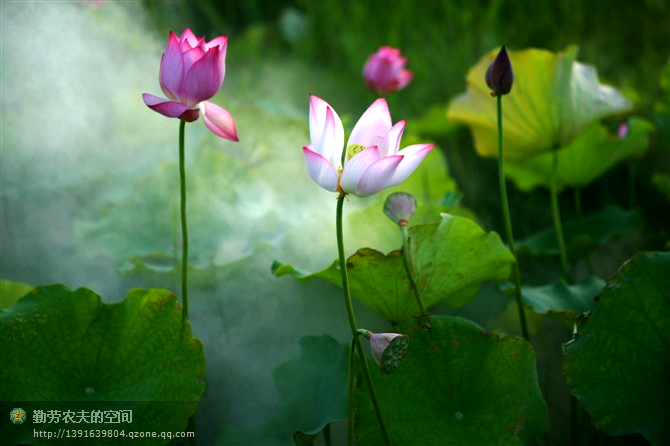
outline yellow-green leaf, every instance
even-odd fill
[[[648,134],[655,128],[650,122],[639,118],[631,118],[628,135],[623,139],[609,133],[604,126],[597,124],[591,127],[558,151],[558,161],[557,174],[558,188],[586,186],[616,164],[625,159],[645,152],[649,145]],[[546,152],[526,160],[506,163],[506,175],[512,179],[520,190],[528,191],[538,186],[549,188],[549,184],[553,167],[553,153]]]
[[[508,52],[513,66],[515,79],[511,92],[503,97],[504,155],[506,159],[522,160],[549,150],[553,147],[562,147],[590,126],[605,117],[629,110],[633,105],[615,89],[599,82],[595,68],[575,61],[577,51],[575,47],[570,47],[563,52],[557,53],[539,49],[530,49]],[[487,68],[497,53],[497,48],[484,56],[467,74],[467,91],[452,101],[447,114],[449,119],[470,126],[473,132],[477,152],[483,156],[497,156],[498,145],[496,99],[492,97],[484,79]]]

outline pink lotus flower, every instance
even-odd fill
[[[398,152],[400,141],[405,125],[405,121],[400,121],[393,126],[386,101],[382,98],[378,99],[368,108],[355,125],[348,140],[346,152],[343,162],[344,134],[342,122],[333,108],[323,100],[315,96],[311,96],[309,118],[311,143],[303,148],[309,174],[315,182],[325,189],[342,194],[352,194],[360,196],[367,196],[375,193],[382,189],[396,185],[405,180],[417,167],[433,148],[434,144],[418,144],[409,146]]]
[[[412,72],[404,69],[406,58],[400,56],[400,50],[388,46],[384,46],[368,58],[363,71],[363,75],[370,89],[380,93],[390,93],[404,88],[410,81],[412,77]]]
[[[229,112],[215,104],[206,101],[217,93],[223,83],[225,72],[225,60],[227,45],[227,36],[220,36],[206,43],[204,37],[196,37],[188,27],[179,38],[174,32],[170,32],[166,49],[161,60],[159,81],[161,88],[169,100],[146,93],[142,94],[145,104],[153,110],[168,117],[190,122],[197,120],[202,110],[206,127],[220,137],[234,141],[238,141],[235,122]]]

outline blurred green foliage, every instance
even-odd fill
[[[670,169],[670,158],[664,149],[670,129],[670,109],[667,105],[670,37],[670,3],[666,0],[601,2],[492,0],[488,1],[333,1],[294,0],[229,2],[198,0],[190,2],[143,1],[158,35],[164,37],[170,28],[178,31],[188,26],[209,37],[220,34],[230,35],[228,61],[238,67],[227,82],[230,87],[234,81],[246,85],[255,78],[253,65],[262,60],[274,60],[301,68],[301,80],[292,93],[272,92],[287,96],[306,111],[308,94],[316,94],[328,100],[339,110],[361,110],[371,102],[373,95],[366,89],[362,76],[363,65],[369,55],[383,45],[397,46],[408,59],[407,68],[414,72],[414,78],[407,88],[389,96],[388,100],[395,119],[409,119],[408,130],[432,138],[447,155],[449,170],[462,192],[462,204],[472,209],[485,228],[502,229],[497,195],[489,192],[496,187],[495,161],[481,159],[473,152],[470,131],[441,118],[448,102],[465,89],[465,74],[485,53],[504,44],[514,50],[532,47],[560,51],[573,44],[579,48],[579,61],[595,67],[602,82],[616,87],[634,103],[634,114],[647,118],[658,126],[647,159],[634,162],[638,167],[619,166],[582,191],[581,197],[584,210],[609,204],[642,206],[653,222],[669,211],[661,196],[650,183],[646,170]],[[513,214],[525,215],[515,225],[515,232],[522,238],[552,223],[545,209],[546,192],[521,193],[513,189],[509,191]],[[575,213],[570,195],[561,196],[564,216],[571,219]],[[622,117],[603,123],[614,132]],[[657,250],[660,238],[652,236],[646,245]],[[645,203],[635,203],[634,194],[645,197]]]
[[[265,49],[278,49],[301,57],[324,68],[333,69],[351,85],[363,85],[361,76],[363,64],[369,55],[383,45],[398,46],[408,59],[408,68],[414,71],[414,80],[400,96],[399,107],[407,111],[422,111],[431,103],[443,101],[464,89],[464,73],[484,53],[504,43],[512,49],[536,47],[557,51],[576,43],[580,48],[580,59],[598,67],[605,81],[638,91],[643,104],[653,101],[660,71],[668,56],[670,4],[666,0],[601,2],[577,2],[569,0],[531,2],[510,0],[474,1],[384,1],[328,0],[324,1],[294,0],[227,2],[200,0],[188,2],[143,1],[159,30],[191,26],[201,33],[239,36],[263,28]],[[363,88],[348,92],[361,101],[368,101]]]

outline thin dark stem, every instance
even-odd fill
[[[573,190],[574,201],[576,216],[577,219],[581,219],[582,217],[581,190],[581,188],[577,187],[576,186]]]
[[[337,204],[336,221],[337,241],[338,247],[339,261],[342,278],[342,285],[344,293],[346,309],[352,333],[354,343],[359,356],[363,373],[367,383],[385,444],[390,446],[391,443],[382,414],[363,347],[358,335],[358,330],[353,309],[348,278],[344,248],[342,221],[342,213],[344,200],[346,195],[340,194]],[[352,418],[347,421],[353,423]]]
[[[330,423],[329,423],[324,426],[323,431],[324,441],[326,446],[330,446],[332,445],[331,434],[331,428]]]
[[[636,205],[636,174],[636,161],[631,161],[628,165],[628,184],[629,202],[629,206],[633,209]]]
[[[179,160],[180,182],[180,187],[181,203],[180,207],[181,221],[182,243],[182,263],[181,261],[182,270],[181,285],[183,310],[182,315],[182,325],[185,325],[185,322],[188,318],[188,280],[187,276],[188,270],[188,235],[186,209],[186,181],[185,164],[184,145],[185,121],[180,120],[179,137]]]
[[[503,150],[502,100],[502,96],[497,94],[497,110],[498,132],[498,162],[499,186],[501,197],[503,215],[507,241],[511,252],[516,260],[513,266],[513,273],[515,284],[515,298],[518,309],[520,323],[522,335],[526,340],[530,340],[528,332],[523,302],[520,271],[515,246],[508,200],[504,173]]]
[[[177,269],[179,264],[179,237],[178,233],[179,223],[179,211],[178,206],[176,202],[173,203],[172,228],[172,234],[173,238],[172,243],[172,254],[173,264],[175,265],[175,269]]]
[[[423,303],[417,286],[410,269],[409,237],[407,227],[406,225],[400,225],[402,236],[402,253],[403,263],[412,291],[416,298],[418,306],[420,310],[420,317],[423,325],[430,327],[430,323],[427,317],[427,313]]]
[[[560,210],[558,200],[558,151],[554,148],[553,153],[552,173],[551,175],[550,188],[552,212],[555,229],[557,236],[557,241],[559,248],[560,258],[561,274],[564,279],[568,281],[568,269],[567,252],[564,237],[560,214]]]
[[[354,426],[353,422],[354,416],[353,414],[354,410],[354,402],[353,398],[354,386],[354,369],[355,355],[354,351],[355,345],[355,340],[356,336],[354,336],[349,353],[348,370],[348,404],[347,445],[349,446],[353,446],[354,430]]]
[[[190,432],[194,432],[196,431],[195,418],[194,416],[190,416],[188,420],[187,427]],[[197,440],[195,436],[189,438],[188,443],[188,444],[192,446],[196,446],[197,444]]]

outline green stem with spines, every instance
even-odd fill
[[[515,298],[518,309],[520,323],[522,335],[526,340],[530,339],[528,331],[523,303],[520,272],[514,240],[505,180],[503,154],[503,136],[502,113],[502,95],[497,95],[498,146],[498,164],[499,186],[501,197],[503,215],[507,241],[511,252],[515,259],[513,267],[513,271],[515,286]]]
[[[390,438],[385,423],[377,397],[374,385],[362,344],[358,335],[358,330],[352,303],[345,257],[343,235],[343,226],[342,221],[343,205],[346,194],[342,193],[338,196],[336,216],[336,227],[339,262],[342,279],[342,286],[344,294],[346,308],[354,343],[361,363],[361,367],[369,389],[371,398],[377,417],[385,444],[391,446]],[[354,423],[351,418],[347,422]]]
[[[180,119],[179,136],[179,161],[180,183],[180,193],[181,199],[180,206],[182,241],[182,258],[181,267],[182,271],[181,278],[182,305],[183,309],[182,314],[182,326],[184,326],[189,314],[188,301],[188,252],[189,248],[186,209],[186,181],[185,164],[184,141],[185,127],[186,121]]]

